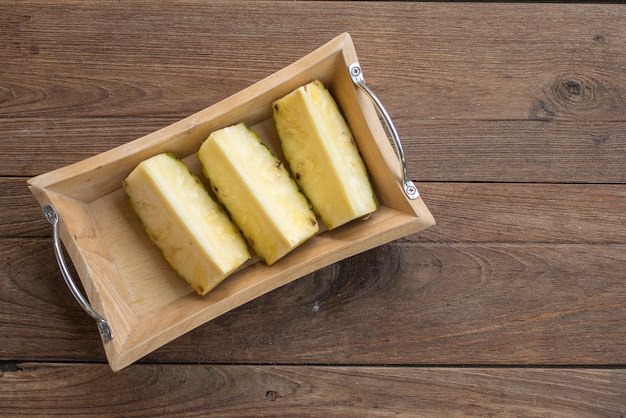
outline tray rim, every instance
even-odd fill
[[[61,219],[69,213],[80,221],[72,220],[74,231],[65,223],[61,223],[61,238],[75,266],[88,298],[96,310],[132,332],[139,318],[132,307],[115,297],[126,291],[120,283],[104,283],[93,278],[105,273],[115,274],[116,265],[104,266],[112,270],[97,273],[92,270],[92,259],[86,246],[99,244],[96,236],[93,242],[77,239],[76,228],[87,228],[91,223],[88,205],[104,196],[119,189],[122,175],[128,172],[149,154],[153,155],[176,135],[176,144],[183,144],[188,152],[191,145],[184,145],[185,134],[192,132],[199,126],[197,118],[206,118],[206,114],[215,114],[214,119],[229,113],[234,107],[249,103],[246,98],[254,94],[267,94],[269,90],[281,88],[290,91],[310,80],[310,70],[324,60],[336,60],[343,59],[344,63],[358,62],[351,37],[348,33],[343,33],[324,45],[264,79],[217,103],[159,130],[97,155],[27,180],[29,188],[42,207],[49,204],[56,205]],[[336,256],[310,263],[293,277],[284,271],[276,273],[277,280],[257,295],[239,302],[214,316],[206,315],[208,309],[201,310],[192,317],[186,319],[178,331],[168,335],[163,330],[150,338],[148,343],[140,341],[130,348],[120,347],[119,340],[103,344],[109,364],[114,371],[120,370],[190,330],[259,296],[327,265],[400,237],[430,227],[436,223],[421,198],[411,201],[396,193],[392,206],[400,206],[407,215],[407,219],[395,220],[392,228],[382,231],[373,238],[364,238]],[[353,85],[353,92],[359,105],[358,109],[343,110],[347,119],[361,117],[367,125],[367,130],[371,133],[376,151],[381,153],[388,179],[396,179],[395,184],[400,191],[400,171],[396,157],[374,108],[369,100]],[[113,179],[106,176],[99,180],[93,176],[94,167],[104,173],[117,171],[123,173]],[[120,170],[119,156],[126,153],[130,156],[122,160],[126,169]],[[68,186],[84,185],[85,189],[77,191]],[[337,66],[334,62],[330,66],[334,73]],[[381,211],[373,217],[387,216]],[[97,191],[93,196],[89,191],[95,187]],[[285,80],[290,80],[291,86],[285,86]],[[310,244],[299,251],[306,252]],[[260,118],[255,112],[252,120]],[[397,214],[391,214],[387,220],[394,218]],[[346,66],[344,75],[349,79]],[[124,342],[131,339],[130,332]],[[379,142],[383,136],[387,142]],[[299,77],[291,76],[294,71]],[[79,236],[85,236],[81,230]]]

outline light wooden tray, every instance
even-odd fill
[[[352,81],[350,64],[359,63],[349,34],[342,34],[303,58],[263,80],[220,102],[169,126],[109,151],[29,180],[29,187],[57,232],[78,273],[88,300],[79,300],[89,313],[102,316],[99,326],[109,364],[114,371],[119,370],[194,328],[249,301],[316,270],[379,245],[434,225],[434,219],[419,196],[407,196],[403,187],[403,169],[383,127],[370,97]],[[212,131],[243,121],[255,130],[266,144],[280,157],[278,139],[273,127],[271,102],[315,79],[321,79],[335,97],[351,128],[368,170],[380,207],[373,215],[364,220],[357,220],[331,231],[323,231],[270,267],[256,261],[247,264],[204,297],[198,296],[168,265],[160,252],[150,241],[130,206],[121,185],[122,180],[143,160],[162,152],[171,152],[187,163],[196,174],[200,174],[196,151]],[[65,280],[72,280],[65,268],[60,245],[54,245]]]

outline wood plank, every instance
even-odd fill
[[[51,237],[51,225],[44,219],[43,214],[37,202],[29,190],[26,182],[27,178],[17,177],[0,177],[0,237]]]
[[[626,141],[626,122],[601,122],[597,123],[557,121],[549,122],[527,121],[423,121],[407,117],[393,119],[403,142],[410,174],[415,179],[421,181],[555,182],[626,183],[626,149],[623,145]],[[173,118],[121,117],[117,118],[70,118],[66,119],[44,118],[0,118],[2,141],[0,145],[0,175],[13,176],[35,176],[87,158],[148,134],[178,120]]]
[[[190,114],[282,68],[345,30],[353,34],[368,82],[375,87],[398,119],[540,120],[571,119],[598,121],[625,121],[626,74],[622,47],[626,41],[625,18],[619,5],[597,5],[457,4],[381,3],[327,3],[253,2],[242,5],[224,1],[179,3],[175,9],[155,1],[140,5],[124,5],[114,2],[57,2],[44,4],[30,1],[0,6],[0,16],[4,16],[0,31],[0,43],[8,46],[3,51],[3,113],[4,117],[153,116]],[[170,24],[165,37],[163,21]],[[72,23],[68,24],[65,16],[72,14]]]
[[[626,370],[616,369],[465,368],[402,367],[398,368],[359,367],[204,365],[137,365],[113,375],[106,365],[82,364],[19,363],[14,370],[0,372],[0,415],[13,416],[19,404],[19,414],[31,416],[75,414],[83,415],[160,416],[183,416],[216,415],[225,417],[258,416],[301,416],[305,410],[305,416],[415,416],[484,416],[623,416],[626,411]]]
[[[585,243],[626,243],[626,185],[547,184],[467,183],[417,182],[418,186],[427,205],[439,223],[434,227],[405,239],[410,241],[431,242]],[[25,178],[0,178],[0,237],[6,238],[51,237],[51,226],[45,221],[35,200],[27,189]]]
[[[82,347],[84,359],[95,358],[103,359],[104,352],[94,323],[73,298],[62,277],[53,252],[51,238],[44,240],[33,239],[17,240],[0,240],[0,251],[3,255],[0,265],[0,327],[4,341],[0,346],[0,360],[9,360],[20,353],[27,354],[27,357],[57,359],[75,358],[77,346],[72,347],[71,340],[79,341]]]
[[[437,221],[437,226],[407,238],[411,240],[426,240],[440,242],[499,242],[522,243],[526,242],[545,243],[626,243],[626,185],[582,184],[518,184],[496,183],[416,183],[425,201]]]
[[[0,118],[3,140],[0,144],[0,175],[33,177],[40,174],[57,169],[109,150],[162,128],[178,120],[165,118],[142,118],[121,117],[117,118],[69,118],[65,119],[45,118]]]
[[[352,5],[347,27],[370,25],[387,29],[373,33],[357,29],[354,35],[371,83],[387,106],[405,140],[414,177],[430,181],[625,182],[625,165],[623,92],[624,64],[620,49],[625,37],[622,14],[611,12],[615,6],[524,5],[411,5],[393,5],[405,8],[408,18],[399,22],[387,4]],[[158,4],[148,4],[142,14],[151,17],[132,30],[125,19],[132,10],[89,3],[75,9],[73,2],[46,6],[23,2],[18,12],[9,9],[0,37],[6,44],[2,83],[5,91],[0,122],[4,149],[0,156],[0,175],[35,175],[79,160],[135,138],[206,107],[285,66],[332,37],[338,32],[290,33],[287,41],[263,32],[264,25],[240,15],[261,12],[262,5],[254,2],[248,9],[226,3],[186,4],[173,11],[172,20],[186,23],[174,37],[156,44],[152,41],[161,27],[152,23],[163,13],[172,13]],[[197,19],[199,7],[210,15],[214,7],[238,24],[255,24],[255,36],[242,39]],[[312,4],[296,5],[285,3],[275,9],[286,15],[307,13],[332,25],[346,25],[344,14],[336,14],[335,4],[311,14]],[[553,31],[562,16],[575,17],[582,24]],[[67,29],[65,8],[72,8],[73,24]],[[397,42],[398,25],[405,29],[402,43]],[[481,9],[481,13],[464,13],[468,7]],[[391,59],[399,54],[408,58],[399,63]],[[432,26],[448,28],[446,32],[434,31]],[[563,48],[560,38],[567,39],[569,48]],[[126,69],[141,68],[136,75]],[[546,43],[547,34],[556,38]]]
[[[624,364],[626,349],[626,337],[623,332],[624,307],[626,303],[626,257],[623,245],[600,246],[596,245],[431,245],[387,245],[317,273],[243,308],[234,316],[221,318],[183,337],[148,358],[154,361],[172,360],[182,353],[193,358],[222,358],[236,362],[260,361],[336,364]],[[254,322],[254,332],[249,324],[242,317]]]
[[[574,120],[545,122],[529,121],[425,121],[400,118],[397,128],[401,133],[411,176],[420,181],[489,182],[610,183],[626,183],[626,123],[591,123]]]
[[[148,356],[144,361],[155,362],[370,364],[430,364],[623,365],[626,361],[626,337],[623,332],[623,319],[626,314],[626,248],[624,244],[590,245],[396,243],[380,247],[311,274],[199,327]],[[4,257],[0,274],[0,327],[3,331],[0,360],[28,360],[35,359],[85,361],[104,360],[104,354],[94,324],[72,299],[61,278],[48,240],[16,240],[2,239],[0,249]]]

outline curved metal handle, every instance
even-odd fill
[[[79,289],[71,276],[61,248],[61,242],[59,232],[59,220],[56,210],[50,205],[43,207],[43,212],[46,219],[53,227],[53,244],[56,258],[63,277],[72,294],[84,310],[96,321],[101,338],[103,342],[107,342],[113,339],[113,337],[110,326],[104,318],[94,310]]]
[[[359,63],[352,63],[348,68],[353,83],[363,90],[373,102],[376,106],[382,117],[392,137],[396,152],[401,164],[402,172],[402,186],[407,197],[412,200],[417,199],[419,195],[418,189],[410,179],[408,172],[405,156],[399,136],[392,122],[390,117],[381,102],[371,89],[366,85]]]

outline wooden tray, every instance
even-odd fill
[[[303,58],[263,80],[220,102],[169,126],[109,151],[29,180],[29,187],[42,207],[49,205],[57,212],[60,237],[76,269],[91,307],[105,318],[114,337],[103,343],[110,366],[116,372],[192,329],[249,301],[325,266],[390,241],[434,225],[434,219],[420,198],[408,199],[401,185],[402,168],[370,98],[352,82],[348,66],[358,61],[350,35],[342,34]],[[132,210],[120,183],[139,162],[156,154],[168,151],[183,159],[196,173],[200,174],[196,153],[202,143],[212,131],[243,121],[257,131],[264,142],[280,156],[277,136],[273,128],[271,106],[273,101],[314,79],[323,81],[337,101],[351,128],[368,170],[380,207],[370,218],[353,222],[331,231],[322,231],[271,267],[251,261],[204,297],[198,296],[167,264],[159,251],[150,241]]]

